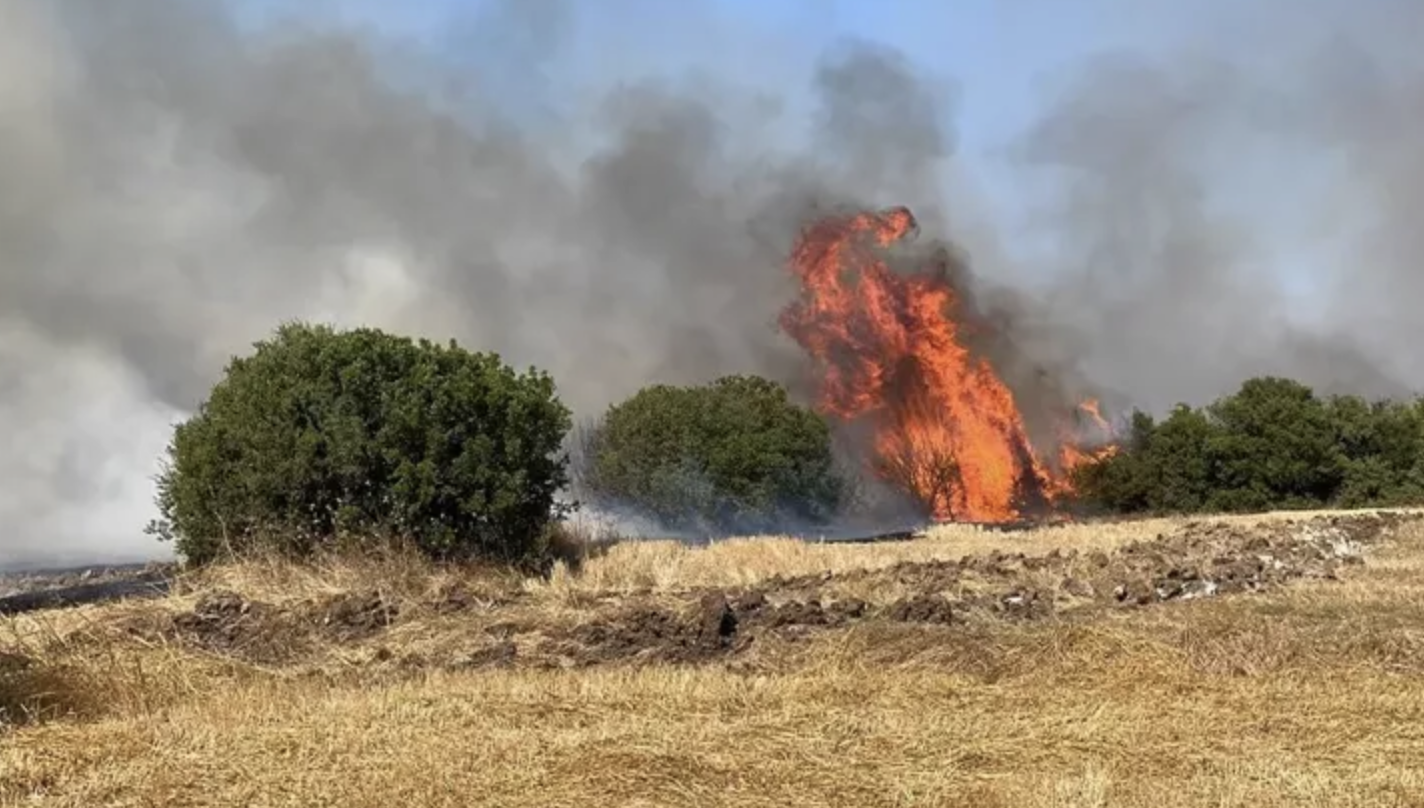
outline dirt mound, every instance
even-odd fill
[[[202,595],[189,611],[175,615],[156,631],[167,639],[177,639],[207,650],[223,653],[262,663],[279,663],[298,658],[310,650],[317,641],[354,642],[372,637],[390,625],[399,612],[398,606],[375,592],[342,594],[319,601],[282,606],[247,599],[235,592],[219,590]]]
[[[384,598],[379,592],[370,591],[332,597],[314,606],[308,613],[316,615],[319,624],[329,638],[339,641],[355,641],[372,636],[390,625],[399,614],[400,609],[397,604]]]
[[[1335,580],[1344,566],[1361,563],[1364,550],[1398,525],[1421,517],[1401,514],[1322,517],[1302,522],[1265,521],[1239,527],[1215,522],[1192,522],[1152,540],[1131,544],[1112,554],[1053,551],[1044,557],[998,551],[957,561],[900,564],[881,570],[775,579],[744,591],[703,593],[695,608],[681,610],[639,605],[563,634],[558,643],[558,657],[581,665],[618,660],[701,661],[745,649],[767,631],[788,639],[861,621],[878,620],[946,626],[974,619],[1022,621],[1099,608],[1129,608],[1170,601],[1260,591],[1301,579]],[[848,590],[908,593],[876,607],[842,593]]]
[[[724,593],[705,594],[692,608],[677,611],[653,607],[637,607],[611,620],[605,619],[576,627],[557,643],[565,647],[553,649],[556,654],[582,665],[632,658],[650,661],[677,662],[699,661],[734,649],[737,641],[748,636],[739,632],[741,620]]]
[[[894,602],[886,611],[886,618],[899,622],[908,622],[949,624],[957,620],[955,605],[941,595],[917,595]]]
[[[1383,534],[1417,515],[1392,514],[1335,516],[1294,523],[1266,521],[1244,526],[1213,522],[1191,522],[1149,541],[1135,542],[1110,555],[1102,552],[1053,551],[1043,557],[998,551],[957,561],[900,564],[884,570],[852,573],[835,578],[840,585],[906,588],[924,593],[1002,587],[1000,593],[964,599],[964,608],[996,611],[1019,616],[1040,616],[1052,612],[1055,602],[1106,601],[1131,605],[1257,590],[1303,578],[1335,579],[1344,566],[1362,563],[1362,552]],[[820,590],[831,582],[828,576],[777,582],[786,591]]]
[[[1159,601],[1255,591],[1303,578],[1336,579],[1343,567],[1363,563],[1363,551],[1408,516],[1397,514],[1375,516],[1325,517],[1298,524],[1262,522],[1248,528],[1220,523],[1193,522],[1152,542],[1141,542],[1122,548],[1104,569],[1110,572],[1099,579],[1116,579],[1111,590],[1116,601],[1139,605]]]
[[[173,616],[164,634],[207,650],[239,656],[261,662],[282,662],[305,648],[298,623],[291,612],[257,601],[247,600],[235,592],[215,591],[202,596],[194,605],[191,611]]]
[[[233,592],[212,592],[159,628],[159,633],[206,649],[262,663],[297,661],[324,643],[358,644],[377,639],[407,612],[404,607],[454,623],[450,651],[437,647],[397,660],[392,652],[377,648],[371,660],[404,665],[477,668],[517,665],[575,667],[624,661],[698,663],[738,654],[765,636],[790,641],[872,620],[953,628],[977,621],[1025,621],[1260,591],[1302,579],[1333,580],[1390,530],[1418,515],[1387,514],[1320,517],[1309,521],[1238,524],[1198,521],[1109,553],[1056,551],[1038,557],[1004,550],[950,561],[898,564],[887,568],[769,580],[746,588],[656,595],[579,594],[577,610],[557,617],[531,608],[526,595],[448,589],[430,595],[429,602],[400,604],[373,590],[280,606],[248,600]]]

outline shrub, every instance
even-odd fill
[[[659,385],[646,388],[609,410],[585,435],[581,474],[582,494],[604,507],[627,507],[652,517],[672,530],[729,533],[761,532],[792,524],[820,524],[835,513],[847,488],[836,470],[829,426],[811,410],[792,404],[784,387],[756,376],[726,376],[704,386],[679,387]]]
[[[1215,478],[1212,502],[1216,509],[1243,511],[1262,510],[1277,507],[1306,507],[1328,503],[1338,486],[1342,471],[1329,412],[1309,387],[1291,380],[1267,377],[1247,380],[1236,394],[1224,397],[1206,408],[1215,429],[1205,448]]]
[[[562,515],[554,495],[566,482],[566,461],[558,449],[571,421],[548,376],[533,369],[518,375],[496,356],[389,335],[373,329],[338,331],[322,326],[286,324],[247,357],[234,359],[195,416],[176,427],[158,483],[159,518],[149,528],[161,539],[172,539],[189,562],[200,563],[265,542],[298,556],[338,541],[400,537],[434,558],[477,555],[511,561],[531,559],[551,522]]]
[[[1085,503],[1107,511],[1177,513],[1209,511],[1255,511],[1275,508],[1392,506],[1424,501],[1424,403],[1369,402],[1348,395],[1322,400],[1307,386],[1283,378],[1263,377],[1246,381],[1237,392],[1198,409],[1181,404],[1160,422],[1138,412],[1116,455],[1077,470],[1078,492]]]

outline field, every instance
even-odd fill
[[[480,569],[436,569],[402,556],[298,566],[256,560],[185,577],[165,597],[0,618],[0,701],[14,725],[0,733],[0,804],[98,806],[494,805],[505,806],[1187,806],[1424,806],[1424,521],[1414,512],[1296,514],[1066,526],[1010,534],[947,526],[912,542],[843,546],[762,537],[694,548],[668,543],[619,543],[543,580]]]

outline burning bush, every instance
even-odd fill
[[[728,376],[704,386],[680,387],[661,385],[649,387],[609,409],[584,437],[581,484],[588,498],[603,506],[631,508],[655,518],[674,531],[761,533],[790,525],[822,523],[838,510],[846,485],[836,471],[829,428],[816,414],[791,402],[783,386],[755,376]]]
[[[501,363],[498,356],[398,337],[367,329],[340,332],[324,327],[289,323],[246,358],[235,358],[196,415],[175,429],[156,500],[162,517],[149,528],[162,539],[174,539],[180,553],[197,563],[265,541],[298,555],[342,537],[400,536],[434,556],[482,554],[510,561],[530,556],[551,519],[558,516],[554,495],[566,482],[566,460],[558,451],[571,419],[547,376],[533,369],[521,375]]]

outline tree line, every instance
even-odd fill
[[[550,377],[535,367],[518,372],[493,354],[363,329],[289,323],[228,364],[221,379],[191,418],[175,427],[156,492],[158,515],[147,530],[197,564],[262,547],[301,557],[326,547],[401,541],[434,558],[481,557],[519,564],[546,562],[565,518],[578,504],[560,499],[569,488],[596,504],[634,511],[676,532],[759,533],[789,524],[820,526],[857,505],[858,472],[838,456],[831,428],[818,414],[793,402],[783,386],[755,376],[730,376],[696,386],[651,385],[576,428]],[[1250,379],[1234,394],[1202,407],[1179,406],[1160,421],[1141,411],[1129,416],[1115,454],[1075,470],[1076,508],[1097,513],[1180,513],[1309,507],[1398,505],[1424,501],[1424,404],[1318,396],[1305,385],[1281,378]]]
[[[1424,502],[1424,398],[1412,401],[1370,400],[1351,395],[1319,396],[1310,387],[1286,378],[1261,377],[1248,380],[1237,391],[1202,407],[1180,404],[1161,420],[1140,411],[1130,415],[1115,455],[1078,469],[1075,482],[1081,503],[1088,508],[1115,513],[1183,513],[1259,511],[1273,509],[1382,507]]]

